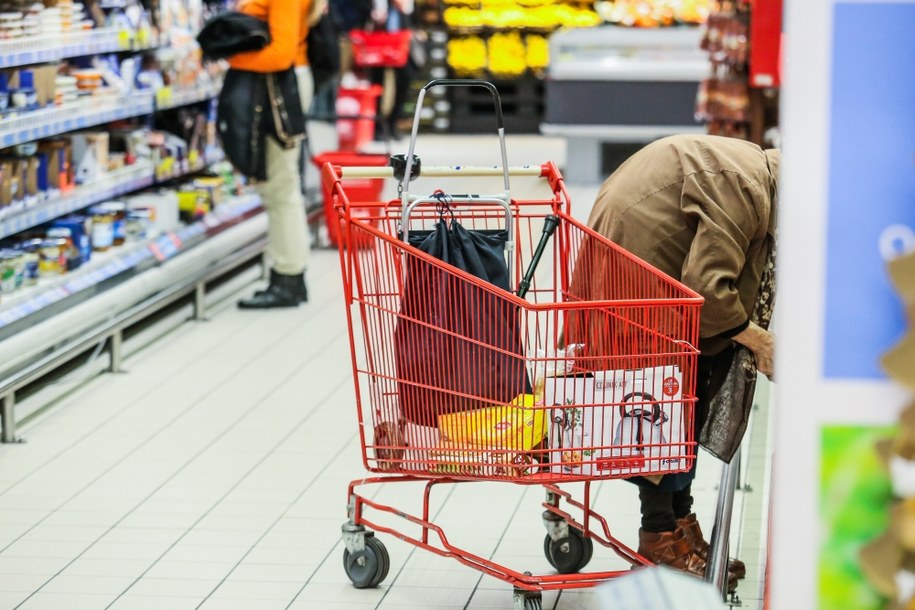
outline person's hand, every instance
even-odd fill
[[[374,24],[378,25],[382,25],[386,23],[388,17],[386,9],[381,9],[373,8],[371,12],[371,19]]]
[[[772,380],[774,372],[774,335],[768,331],[759,326],[751,321],[749,325],[745,330],[733,337],[733,340],[748,348],[754,353],[758,370]]]

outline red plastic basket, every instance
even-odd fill
[[[390,158],[386,155],[374,154],[361,154],[349,151],[334,151],[320,154],[313,157],[312,161],[320,169],[326,163],[341,167],[356,166],[387,166]],[[351,178],[343,181],[348,193],[359,201],[376,201],[380,199],[384,184],[384,179],[368,178]],[[334,207],[329,185],[322,180],[323,207],[329,240],[332,245],[336,246],[340,244],[341,225],[342,221]],[[376,227],[377,221],[370,218],[371,213],[364,208],[352,207],[353,216]],[[372,242],[370,237],[360,235],[358,239],[354,239],[354,246],[359,247],[367,247]]]
[[[355,30],[350,33],[350,39],[352,43],[354,64],[361,67],[401,67],[405,65],[408,59],[411,34],[410,30],[405,30],[390,32],[383,31],[371,32],[360,30]]]
[[[343,151],[356,151],[372,141],[375,131],[375,119],[377,102],[382,93],[383,89],[379,84],[362,88],[340,88],[337,93],[336,106],[336,114],[341,117],[360,117],[358,118],[339,118],[336,123],[338,139],[338,150]]]

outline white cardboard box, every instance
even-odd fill
[[[687,454],[684,406],[682,402],[682,375],[678,366],[672,365],[633,370],[598,371],[587,377],[558,377],[545,379],[544,404],[552,406],[549,439],[551,451],[551,473],[617,476],[678,471],[686,464],[681,458]]]

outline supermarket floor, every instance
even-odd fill
[[[229,300],[211,311],[209,321],[184,324],[127,361],[127,373],[99,376],[68,393],[63,402],[22,429],[27,444],[0,446],[0,608],[57,609],[323,609],[512,608],[510,587],[464,566],[416,549],[390,536],[382,537],[392,557],[389,575],[378,589],[354,590],[343,571],[339,526],[345,520],[346,482],[362,475],[341,284],[336,253],[316,250],[309,276],[312,301],[295,311],[239,312]],[[433,511],[452,541],[520,570],[549,571],[542,549],[541,488],[479,483],[443,488],[433,495]],[[748,443],[749,464],[743,481],[753,490],[736,494],[732,547],[748,564],[749,574],[737,589],[744,608],[759,608],[763,505],[767,501],[768,409],[756,412]],[[635,546],[638,526],[637,495],[629,483],[610,480],[596,486],[596,505],[604,511],[617,537]],[[479,148],[493,148],[491,139],[427,137],[425,162],[477,160]],[[703,454],[695,487],[697,512],[708,535],[717,499],[718,463]],[[542,138],[510,139],[509,156],[512,164],[564,159],[563,143]],[[545,592],[543,608],[600,608],[593,591]],[[404,484],[378,488],[376,499],[417,511],[418,490]],[[585,217],[596,187],[572,189],[577,212]],[[623,566],[599,546],[591,567]]]

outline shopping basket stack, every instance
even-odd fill
[[[345,570],[356,587],[375,587],[385,578],[389,565],[388,553],[374,532],[385,532],[424,549],[447,556],[512,584],[517,608],[538,608],[541,590],[590,586],[626,571],[581,572],[590,560],[595,540],[635,567],[650,563],[611,535],[607,520],[589,506],[592,481],[688,471],[695,457],[692,428],[700,296],[584,226],[570,215],[570,201],[558,168],[550,161],[538,167],[508,167],[502,139],[502,168],[419,167],[413,155],[419,114],[426,90],[440,85],[485,86],[493,92],[502,135],[497,91],[482,81],[432,81],[420,92],[409,153],[390,168],[323,166],[322,178],[341,221],[340,254],[353,356],[356,404],[364,466],[378,476],[351,481],[348,490],[349,521],[343,526]],[[433,485],[461,481],[500,481],[507,484],[540,485],[546,488],[544,553],[557,573],[535,574],[503,566],[454,545],[430,519],[429,491]],[[410,180],[414,178],[502,176],[505,190],[494,195],[433,193],[426,196],[410,195]],[[426,489],[420,515],[382,504],[359,492],[364,485],[424,482]],[[400,178],[403,198],[391,202],[361,201],[351,196],[343,181],[352,177]],[[510,197],[510,175],[541,179],[549,194],[542,199],[515,199]],[[418,539],[374,519],[379,514],[394,515],[422,528]],[[584,501],[576,500],[560,483],[583,482]]]

